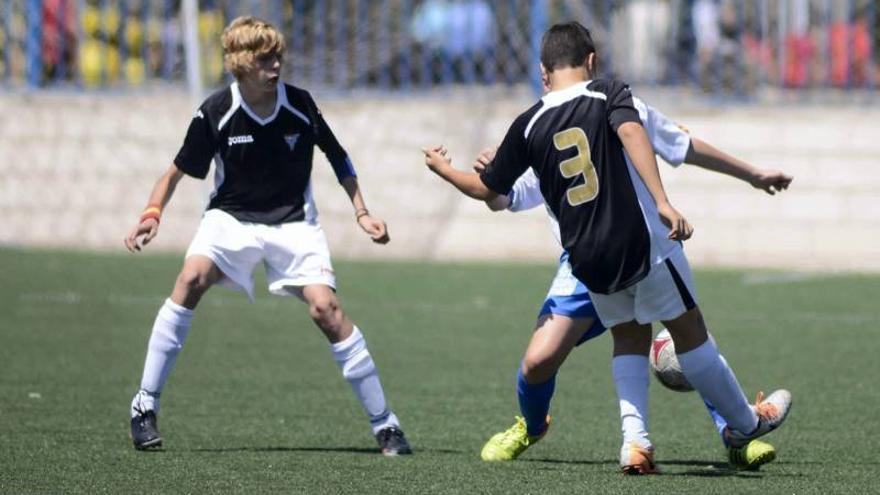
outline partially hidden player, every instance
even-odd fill
[[[208,289],[217,283],[253,297],[253,272],[259,263],[265,267],[270,293],[298,297],[308,305],[309,314],[330,343],[332,355],[368,417],[372,431],[384,455],[408,454],[412,452],[395,415],[387,405],[379,376],[362,332],[344,313],[335,294],[336,283],[325,235],[319,223],[310,185],[314,146],[321,148],[353,205],[355,222],[376,243],[385,244],[390,240],[385,223],[369,213],[362,197],[352,162],[330,129],[309,92],[279,80],[285,45],[283,37],[272,25],[254,17],[238,17],[222,33],[225,67],[235,76],[235,82],[206,99],[194,115],[181,148],[170,167],[155,184],[146,209],[125,239],[125,246],[134,253],[157,235],[162,210],[185,174],[201,180],[206,177],[212,158],[215,163],[215,188],[171,293],[157,314],[150,338],[140,387],[131,404],[131,437],[137,450],[161,446],[163,440],[157,428],[160,395],[190,329],[195,307]]]
[[[644,357],[652,339],[651,322],[662,322],[670,332],[683,373],[698,392],[714,406],[727,425],[723,432],[729,445],[737,449],[781,426],[790,411],[791,393],[781,388],[765,397],[760,392],[755,404],[749,404],[733,373],[710,338],[696,299],[690,268],[681,244],[692,236],[693,227],[670,203],[659,175],[655,155],[633,103],[629,87],[620,81],[592,78],[595,50],[589,31],[576,21],[552,26],[543,36],[540,57],[552,91],[513,121],[492,162],[481,175],[453,168],[442,147],[423,148],[427,167],[469,197],[488,202],[509,192],[515,182],[530,166],[536,174],[544,201],[559,225],[562,247],[568,254],[573,275],[585,285],[601,323],[612,331],[615,358],[628,357],[615,364],[616,389],[620,403],[629,409],[622,417],[623,430],[634,433],[624,437],[619,462],[624,473],[647,474],[656,472],[654,448],[647,436],[648,360]]]

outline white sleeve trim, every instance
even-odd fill
[[[690,145],[690,136],[673,121],[658,110],[646,104],[634,96],[633,101],[638,111],[644,127],[651,143],[655,153],[672,166],[678,166],[684,162]]]
[[[530,168],[520,176],[514,184],[509,194],[510,202],[507,208],[509,211],[516,212],[528,210],[544,204],[544,199],[541,193],[539,181],[533,170]]]

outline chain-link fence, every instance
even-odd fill
[[[638,84],[692,86],[713,94],[749,95],[764,87],[874,89],[878,83],[877,63],[878,21],[876,2],[869,0],[386,0],[200,0],[197,23],[203,84],[217,86],[225,80],[219,38],[225,24],[237,15],[258,15],[276,24],[288,37],[288,77],[304,85],[344,92],[358,89],[421,90],[450,85],[537,84],[538,45],[542,32],[554,22],[576,18],[591,29],[598,43],[604,73]],[[70,86],[80,88],[137,87],[152,83],[180,83],[186,79],[180,0],[2,0],[0,7],[0,84],[9,87],[47,87]]]

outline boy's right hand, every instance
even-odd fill
[[[787,189],[793,180],[792,176],[787,175],[780,171],[776,170],[765,170],[761,169],[756,171],[752,176],[749,181],[752,186],[758,189],[763,190],[773,196],[776,192],[780,192]]]
[[[421,150],[425,156],[425,163],[431,171],[438,173],[442,168],[451,167],[451,158],[447,157],[448,151],[445,146],[441,145],[436,147],[424,148]]]
[[[124,240],[125,245],[128,250],[132,252],[140,251],[142,247],[146,245],[157,235],[159,224],[157,220],[153,218],[147,218],[132,229]]]
[[[692,236],[693,228],[689,223],[669,202],[656,205],[662,221],[670,228],[668,235],[669,239],[677,241],[683,241],[688,239]]]

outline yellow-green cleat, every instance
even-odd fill
[[[550,417],[548,414],[544,428],[541,434],[537,436],[528,436],[525,419],[517,415],[515,424],[505,431],[497,434],[490,438],[488,442],[483,446],[481,453],[482,460],[487,461],[507,461],[514,460],[528,448],[536,443],[545,435],[549,428],[550,422]]]
[[[728,447],[728,452],[729,462],[732,468],[742,470],[758,470],[763,465],[772,462],[776,456],[775,448],[771,444],[757,440],[753,440],[742,447],[737,448],[733,447]]]

